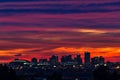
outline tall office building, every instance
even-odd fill
[[[68,55],[67,57],[67,61],[70,62],[72,61],[72,55]]]
[[[47,59],[39,59],[39,62],[42,63],[48,62]]]
[[[78,64],[82,64],[82,59],[80,54],[76,55],[76,56],[74,60],[76,61],[74,62],[77,62]]]
[[[104,64],[105,62],[105,58],[101,56],[99,58],[99,62],[100,64]]]
[[[99,64],[99,57],[97,55],[95,58],[94,56],[91,60],[91,64],[96,65],[94,64]]]
[[[86,64],[90,64],[90,52],[85,52],[84,55],[84,63]]]
[[[66,56],[62,56],[61,61],[62,62],[69,62],[73,61],[72,56],[73,55],[64,55]]]
[[[67,62],[66,56],[62,56],[61,61],[62,62]]]
[[[50,64],[57,64],[58,62],[58,56],[56,55],[52,55],[50,59]]]
[[[32,63],[36,64],[37,62],[37,58],[32,58],[31,61]]]
[[[91,60],[91,62],[93,65],[97,64],[101,64],[101,65],[105,63],[105,61],[104,57],[100,56],[101,57],[95,56],[97,57],[93,57]]]

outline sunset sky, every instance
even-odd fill
[[[41,58],[48,58],[52,55],[55,54],[60,56],[70,54],[74,55],[79,54],[83,55],[84,52],[87,51],[91,52],[91,57],[96,56],[104,56],[106,59],[106,61],[120,61],[120,0],[0,0],[0,62],[7,62],[11,61],[15,58],[28,59],[29,61],[32,57]]]

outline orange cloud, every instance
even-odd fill
[[[48,58],[52,55],[57,54],[59,56],[70,54],[74,56],[77,54],[81,54],[83,59],[84,55],[84,52],[87,51],[91,52],[91,57],[98,56],[102,56],[106,58],[106,61],[119,61],[119,59],[115,57],[119,57],[120,55],[120,48],[118,47],[108,47],[100,48],[84,47],[77,48],[73,47],[57,47],[59,48],[46,49],[40,50],[40,48],[21,48],[17,49],[5,50],[0,50],[0,56],[3,60],[4,56],[8,57],[13,60],[15,57],[16,59],[15,55],[19,53],[23,54],[21,55],[23,56],[19,58],[21,58],[29,60],[34,57],[39,58],[37,59],[42,58]],[[11,61],[7,59],[6,61]],[[39,50],[41,51],[38,51]],[[10,58],[11,57],[13,58]],[[5,60],[4,61],[5,63]]]
[[[74,54],[79,53],[83,56],[85,54],[82,54],[86,51],[92,52],[91,53],[91,57],[98,56],[104,56],[106,58],[112,57],[111,58],[114,56],[120,56],[120,48],[118,47],[110,47],[98,48],[94,48],[86,47],[76,48],[64,47],[60,47],[55,49],[54,49],[51,51],[58,53],[56,52],[61,53],[70,53]],[[107,60],[108,60],[108,59],[107,58]]]

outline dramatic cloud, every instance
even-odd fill
[[[107,60],[118,61],[119,61],[120,51],[120,19],[120,1],[118,0],[90,0],[92,1],[86,0],[73,0],[75,1],[67,0],[0,0],[0,60],[5,61],[9,61],[17,57],[20,58],[28,59],[29,60],[33,57],[42,58],[46,57],[47,58],[53,54],[57,54],[61,56],[64,55],[71,53],[70,54],[74,55],[77,53],[75,52],[80,53],[83,55],[84,51],[90,51],[92,56],[100,56],[100,55],[104,56]]]

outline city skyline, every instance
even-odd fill
[[[68,54],[60,56],[55,54],[48,57],[44,57],[40,58],[41,57],[35,57],[33,56],[32,58],[28,59],[19,57],[20,54],[12,60],[6,63],[9,63],[13,61],[14,61],[18,60],[23,61],[21,60],[35,63],[44,62],[42,63],[47,62],[48,62],[52,64],[59,63],[64,62],[62,63],[71,62],[78,62],[80,64],[93,64],[91,63],[95,61],[99,62],[99,61],[103,63],[112,62],[114,61],[109,61],[105,59],[105,57],[100,55],[98,56],[92,56],[91,58],[91,54],[93,53],[91,53],[87,51],[86,53],[85,51],[83,55],[82,55],[78,53],[79,54],[73,54],[75,55],[69,54]]]
[[[77,61],[77,64],[82,64],[86,65],[87,64],[91,64],[95,62],[95,64],[98,64],[103,63],[101,65],[106,63],[110,61],[105,61],[105,60],[104,56],[95,56],[91,57],[91,53],[89,52],[84,52],[84,57],[83,55],[84,58],[81,57],[81,54],[76,54],[75,56],[69,55],[71,54],[60,56],[56,55],[52,55],[48,58],[43,57],[45,58],[36,58],[34,57],[29,60],[28,60],[17,58],[14,59],[13,62],[18,60],[19,61],[26,61],[31,62],[36,64],[39,63],[46,63],[47,62],[51,64],[66,63],[71,63],[72,61],[72,64],[76,64]]]
[[[84,52],[88,51],[91,53],[91,57],[98,56],[104,56],[106,60],[106,61],[119,62],[120,62],[120,8],[120,1],[118,0],[99,0],[101,1],[95,0],[76,0],[72,1],[66,0],[19,0],[21,1],[15,0],[0,0],[0,62],[9,62],[14,59],[18,57],[19,58],[30,60],[32,57],[41,58],[48,58],[52,55],[56,55],[55,54],[59,56],[71,54],[72,55],[81,54],[82,59],[84,55]]]

